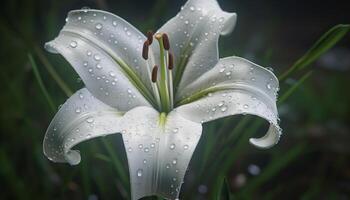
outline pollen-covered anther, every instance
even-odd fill
[[[147,39],[144,43],[142,52],[142,56],[146,61],[148,59],[149,47],[150,44],[148,40]]]
[[[169,51],[168,58],[168,69],[171,70],[174,68],[174,58],[172,53],[170,52]]]
[[[161,35],[163,36],[162,37],[164,48],[165,50],[169,50],[170,48],[170,44],[168,35],[165,33]]]
[[[152,32],[151,30],[147,32],[146,37],[147,35],[147,39],[149,42],[149,44],[150,46],[153,42],[153,34],[154,36],[153,30]]]
[[[152,71],[152,81],[154,84],[157,80],[158,67],[159,66],[155,65]]]

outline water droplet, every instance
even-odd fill
[[[94,121],[95,120],[91,117],[89,117],[86,121],[89,123],[93,123]]]
[[[190,10],[193,11],[195,10],[195,7],[194,6],[190,6]]]
[[[77,114],[81,112],[81,108],[76,108],[75,112],[77,113]]]
[[[176,165],[177,163],[177,159],[174,159],[172,162],[173,165]]]
[[[173,131],[173,133],[178,133],[179,129],[178,128],[174,128]]]
[[[145,149],[144,147],[144,152],[148,153],[149,152],[149,148],[147,146]]]
[[[254,76],[253,78],[252,76],[251,81],[255,82],[256,80]]]
[[[166,168],[169,169],[170,168],[170,164],[166,164]]]
[[[112,22],[113,26],[117,26],[117,21],[114,21]]]
[[[88,62],[84,61],[83,64],[84,67],[87,67],[88,66]]]
[[[128,152],[132,152],[132,148],[130,146],[128,149]]]
[[[155,143],[151,143],[150,147],[153,148],[155,147]]]
[[[143,170],[142,169],[138,169],[137,171],[137,175],[138,177],[142,177],[143,173]]]
[[[75,41],[71,41],[70,45],[72,48],[76,48],[77,46],[77,42]]]
[[[144,158],[143,163],[146,164],[147,162],[146,158],[145,160]]]
[[[100,61],[101,59],[101,58],[97,53],[96,55],[95,53],[94,58],[96,61]]]
[[[95,27],[97,30],[101,30],[103,27],[104,26],[100,23],[97,23]]]
[[[79,98],[81,99],[85,98],[84,97],[82,93],[79,93]]]
[[[249,107],[249,105],[248,104],[244,104],[243,108],[246,109],[250,108]]]
[[[126,31],[127,36],[131,36],[131,32],[130,31]]]
[[[90,51],[85,52],[87,53],[87,56],[91,56],[92,54],[92,52]]]
[[[266,86],[267,88],[267,89],[271,90],[272,88],[271,84],[269,83],[268,82]]]
[[[144,147],[142,146],[144,145],[140,144],[138,145],[139,149],[142,149]]]
[[[228,108],[226,107],[228,106],[223,106],[221,109],[222,112],[226,112]]]
[[[100,64],[96,64],[96,68],[98,69],[102,69],[103,68]]]
[[[229,71],[225,73],[227,75],[225,76],[230,76],[231,75],[231,71]]]
[[[188,145],[184,145],[183,149],[184,148],[186,150],[190,147]]]
[[[185,24],[188,25],[189,23],[188,19],[187,21],[186,19]]]
[[[175,144],[173,143],[168,147],[172,150],[175,149]]]
[[[225,67],[223,67],[218,71],[221,73],[225,71]]]
[[[91,138],[91,134],[87,134],[86,138],[88,139]]]

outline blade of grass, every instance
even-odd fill
[[[230,187],[228,183],[226,178],[224,177],[223,177],[221,182],[216,188],[217,193],[216,200],[230,200],[232,198],[231,195],[230,191]]]
[[[303,83],[312,75],[313,71],[310,71],[305,74],[291,87],[278,99],[278,103],[276,104],[280,105],[281,104],[289,98]]]
[[[290,163],[294,161],[297,157],[303,153],[307,146],[306,143],[302,143],[295,146],[289,150],[280,157],[274,158],[269,164],[262,172],[259,176],[257,176],[250,181],[248,183],[244,189],[240,191],[239,196],[241,196],[245,197],[248,195],[253,194],[253,191],[258,188],[264,183],[271,179],[273,177]]]
[[[286,71],[279,77],[279,80],[282,81],[289,77],[294,72],[305,68],[311,64],[315,61],[326,52],[335,45],[347,34],[350,29],[350,25],[348,24],[340,24],[335,26],[328,31],[323,35],[320,38],[303,56],[299,59]]]
[[[111,158],[113,164],[117,173],[118,174],[122,184],[123,184],[124,188],[128,188],[128,177],[126,174],[128,173],[126,173],[121,161],[120,160],[117,155],[116,155],[114,150],[112,146],[109,141],[108,141],[104,138],[102,138],[102,141],[108,153]]]
[[[39,72],[38,69],[38,68],[34,60],[34,59],[31,54],[28,54],[28,57],[30,62],[33,69],[34,74],[37,81],[41,90],[47,101],[49,105],[52,112],[55,112],[56,110],[55,104],[54,104],[52,99],[49,94],[43,82]]]
[[[42,51],[37,45],[33,45],[35,46],[33,47],[38,57],[43,64],[46,69],[59,86],[65,94],[69,97],[73,94],[72,90],[69,87],[62,79],[49,61]]]

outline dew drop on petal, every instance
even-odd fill
[[[186,150],[190,147],[188,145],[184,145],[183,149],[184,148]]]
[[[175,149],[175,144],[173,143],[168,147],[172,150]]]
[[[81,112],[81,109],[80,108],[76,108],[75,111],[77,114]]]
[[[86,121],[89,123],[93,123],[94,121],[95,120],[91,117],[89,117],[89,119],[88,117]]]
[[[176,165],[177,163],[177,159],[174,159],[172,162],[173,165]]]
[[[143,173],[143,170],[142,169],[138,169],[137,171],[137,175],[138,177],[142,177]]]
[[[266,86],[267,88],[267,89],[271,90],[272,88],[271,84],[269,83],[268,82]]]
[[[227,110],[227,106],[223,106],[221,109],[222,112],[226,112]]]
[[[97,23],[95,27],[97,30],[101,30],[103,27],[104,26],[100,23]]]
[[[174,128],[173,131],[173,133],[178,133],[179,129],[178,128]]]
[[[77,42],[76,41],[72,41],[70,44],[70,47],[75,48],[77,47]]]
[[[101,58],[97,53],[96,55],[95,53],[94,58],[96,61],[100,61],[101,59]]]

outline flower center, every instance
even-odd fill
[[[144,44],[142,53],[142,57],[146,60],[148,60],[149,48],[153,41],[153,36],[159,44],[160,66],[155,65],[152,70],[151,79],[154,87],[157,90],[156,95],[159,95],[160,103],[160,111],[166,113],[170,112],[173,108],[173,82],[172,71],[174,66],[174,62],[173,53],[169,52],[170,48],[170,44],[169,39],[167,34],[163,33],[157,33],[154,35],[150,30],[147,34],[147,39]]]

